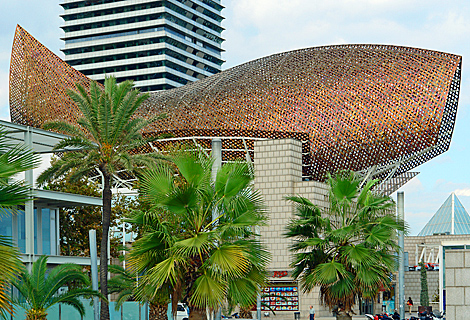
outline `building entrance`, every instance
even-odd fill
[[[369,314],[374,314],[373,301],[374,300],[369,299],[365,299],[361,298],[360,301],[359,306],[360,310],[360,315]]]

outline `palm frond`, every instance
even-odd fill
[[[12,315],[13,309],[11,297],[8,293],[10,289],[10,283],[15,279],[16,275],[22,271],[23,267],[22,263],[19,259],[19,250],[15,247],[13,247],[10,239],[4,236],[0,235],[0,270],[2,270],[2,273],[0,277],[0,313]]]
[[[195,306],[199,308],[205,308],[216,309],[221,307],[227,292],[227,282],[218,280],[216,277],[213,277],[209,274],[204,274],[197,278],[194,287],[194,291],[193,291],[190,299],[190,303]]]
[[[71,123],[62,121],[47,121],[43,124],[42,128],[46,130],[54,131],[60,133],[65,134],[69,136],[77,138],[86,139],[86,136],[84,132]]]
[[[0,184],[0,215],[6,215],[16,210],[15,206],[22,205],[27,201],[33,199],[32,195],[31,188],[24,185],[20,182],[15,182],[8,185],[4,185]]]
[[[75,308],[82,315],[84,311],[83,305],[79,302],[78,297],[84,297],[97,296],[101,298],[105,298],[98,292],[88,288],[89,282],[87,275],[82,272],[80,266],[70,264],[66,264],[55,267],[47,274],[47,257],[41,256],[33,264],[30,272],[23,270],[13,282],[13,286],[17,289],[20,295],[12,301],[16,305],[26,310],[34,309],[37,310],[45,310],[57,303],[63,303],[68,304]],[[58,293],[59,288],[72,283],[76,288],[63,293]]]
[[[310,292],[316,286],[320,286],[320,295],[322,302],[331,307],[341,303],[349,311],[360,294],[364,297],[374,297],[381,286],[386,287],[391,280],[387,277],[394,269],[395,260],[393,253],[397,251],[396,232],[407,228],[403,221],[399,221],[389,211],[393,205],[392,199],[377,194],[372,190],[377,181],[370,181],[361,189],[355,173],[344,171],[333,175],[328,175],[327,183],[329,188],[329,209],[322,210],[307,199],[295,196],[286,198],[295,205],[296,215],[287,226],[285,235],[293,240],[290,250],[296,255],[291,264],[293,268],[293,277],[299,280],[303,291]]]
[[[239,277],[245,274],[249,271],[251,265],[249,260],[245,256],[243,248],[236,245],[229,244],[225,244],[217,247],[212,253],[208,261],[210,265],[209,267],[213,272],[232,277]]]

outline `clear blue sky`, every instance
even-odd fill
[[[247,61],[275,53],[302,48],[333,44],[360,43],[403,45],[443,51],[463,56],[463,67],[461,93],[456,125],[450,150],[417,169],[421,173],[404,187],[406,218],[411,227],[411,233],[416,235],[452,191],[456,193],[465,207],[470,211],[470,179],[468,138],[470,134],[469,115],[470,94],[467,61],[470,57],[470,1],[466,0],[327,0],[222,0],[225,16],[223,37],[227,40],[223,43],[225,64],[225,69]],[[0,4],[0,119],[9,119],[8,98],[8,77],[11,46],[16,24],[19,24],[59,56],[63,57],[59,49],[64,45],[60,38],[63,33],[59,27],[63,22],[59,15],[62,11],[58,0],[2,0]]]

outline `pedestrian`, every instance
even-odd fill
[[[409,305],[409,313],[411,314],[412,307],[413,305],[413,301],[411,297],[410,296],[407,302],[408,307]]]
[[[310,316],[309,320],[314,320],[315,318],[315,311],[312,305],[310,307]]]

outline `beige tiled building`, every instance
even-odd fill
[[[260,190],[266,204],[270,220],[266,226],[261,229],[261,236],[272,256],[269,268],[270,286],[266,293],[277,294],[278,290],[280,295],[290,295],[286,304],[282,301],[265,301],[277,308],[275,318],[294,320],[294,312],[300,312],[300,319],[307,319],[310,305],[314,306],[317,316],[332,316],[330,310],[320,304],[318,288],[309,294],[304,294],[298,284],[291,276],[290,264],[292,256],[289,250],[290,241],[283,236],[286,226],[294,213],[293,207],[284,197],[294,195],[306,197],[321,208],[327,208],[327,186],[319,181],[302,181],[302,142],[292,139],[281,139],[277,140],[266,140],[256,141],[254,153],[255,185],[256,189]],[[410,236],[405,238],[405,250],[408,254],[409,265],[413,267],[420,258],[424,247],[426,247],[426,260],[431,256],[437,258],[439,245],[444,242],[469,240],[470,235],[432,235],[430,236]],[[420,284],[420,273],[416,271],[406,271],[405,276],[405,295],[406,299],[411,296],[414,302],[413,310],[416,311],[419,304]],[[393,299],[397,301],[398,292],[393,291],[389,293],[381,293],[376,301],[372,302],[374,309],[369,312],[381,313],[382,305],[388,305],[388,311],[398,308],[398,304],[390,303]],[[439,288],[439,271],[428,271],[429,296],[432,301]],[[390,296],[390,301],[383,302],[384,297]],[[355,310],[359,315],[359,304]]]
[[[317,316],[331,316],[331,312],[326,308],[320,305],[318,289],[309,294],[303,294],[300,288],[291,276],[289,267],[292,255],[289,251],[290,241],[283,236],[287,223],[293,216],[293,206],[286,201],[285,197],[291,195],[298,195],[306,197],[324,209],[327,205],[327,190],[325,184],[313,181],[302,181],[302,145],[300,141],[291,139],[282,139],[278,140],[271,140],[257,141],[255,145],[255,186],[263,195],[270,216],[269,225],[261,229],[262,238],[273,256],[269,267],[271,284],[271,288],[281,287],[290,288],[296,288],[298,296],[298,310],[295,301],[291,301],[291,310],[282,310],[276,311],[276,318],[293,320],[295,311],[301,312],[300,319],[307,319],[310,305],[314,306]]]

